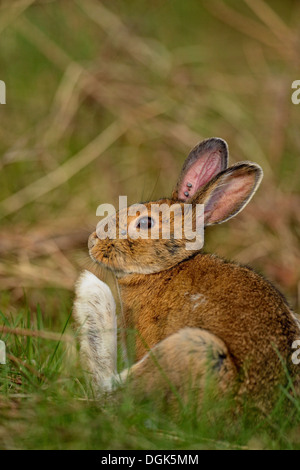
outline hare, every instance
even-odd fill
[[[76,287],[75,316],[81,327],[81,352],[97,390],[111,390],[117,382],[123,383],[128,376],[147,393],[155,389],[161,389],[165,396],[170,396],[170,387],[185,398],[189,384],[199,392],[199,401],[202,397],[207,377],[212,374],[216,382],[215,390],[218,395],[230,390],[238,396],[246,396],[263,405],[270,406],[276,398],[279,386],[287,384],[287,372],[296,380],[299,374],[297,367],[292,361],[292,344],[300,335],[299,323],[282,294],[269,282],[248,267],[203,252],[201,243],[194,249],[187,249],[188,239],[183,235],[181,239],[174,237],[175,227],[182,224],[182,211],[168,211],[174,204],[182,210],[186,204],[190,208],[193,225],[197,227],[197,205],[204,207],[202,218],[205,227],[225,222],[239,213],[251,199],[261,182],[263,173],[259,165],[244,161],[228,167],[228,146],[221,138],[210,138],[197,145],[187,157],[171,197],[143,204],[138,214],[133,215],[129,208],[120,210],[114,218],[117,229],[115,239],[108,229],[107,238],[99,238],[96,231],[88,238],[89,253],[93,260],[116,274],[122,302],[125,328],[133,328],[138,332],[135,345],[136,363],[118,376],[116,369],[116,327],[115,304],[108,286],[87,271],[82,275]],[[143,237],[132,237],[127,234],[127,226],[133,226]],[[170,236],[167,240],[161,235],[166,224],[171,226]],[[147,236],[156,225],[161,236],[153,238]],[[151,210],[158,205],[164,205],[161,212]]]

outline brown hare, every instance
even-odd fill
[[[185,162],[171,197],[143,204],[135,215],[127,208],[121,210],[110,220],[116,224],[116,237],[108,229],[106,238],[97,236],[97,230],[89,237],[89,253],[94,261],[114,272],[119,286],[124,319],[123,327],[136,330],[136,363],[118,375],[116,369],[117,332],[114,300],[109,287],[88,271],[82,274],[76,286],[75,315],[80,326],[81,356],[91,374],[96,391],[111,390],[118,382],[123,383],[128,377],[145,395],[157,389],[166,397],[170,397],[170,389],[185,399],[190,387],[197,391],[201,400],[208,375],[214,376],[216,394],[228,391],[239,397],[248,396],[260,405],[271,406],[276,397],[280,385],[286,385],[288,373],[296,381],[300,366],[292,362],[292,345],[300,336],[299,323],[282,294],[269,282],[249,268],[202,251],[203,241],[191,250],[186,247],[190,239],[183,235],[180,239],[174,236],[175,228],[182,224],[183,207],[188,205],[194,230],[199,216],[196,207],[204,207],[201,216],[205,226],[223,223],[238,214],[246,205],[254,194],[262,179],[262,169],[253,162],[240,162],[228,168],[228,145],[220,138],[211,138],[200,143],[191,152]],[[162,235],[165,224],[170,226],[170,236],[165,239]],[[135,233],[146,236],[130,236],[128,226],[135,227]],[[148,236],[156,226],[160,235],[155,238]],[[100,229],[108,225],[107,220],[100,223]],[[158,205],[164,208],[160,211],[151,210]],[[181,210],[167,211],[174,205]]]

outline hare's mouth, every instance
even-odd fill
[[[114,243],[107,244],[99,243],[99,239],[94,231],[90,236],[88,242],[89,254],[92,261],[104,268],[109,270],[113,272],[117,277],[121,277],[128,273],[127,270],[124,270],[115,259],[115,248]],[[120,258],[120,252],[118,257]]]
[[[99,251],[96,246],[92,246],[94,247],[89,248],[89,254],[92,260],[96,263],[104,267],[108,268],[112,268],[111,264],[113,264],[111,262],[109,253],[105,251]]]
[[[111,271],[115,274],[115,276],[119,278],[124,276],[128,273],[126,273],[119,269],[111,263],[110,263],[109,259],[104,257],[101,259],[96,258],[91,251],[90,249],[89,252],[90,257],[92,260],[94,262],[100,266]]]
[[[99,239],[97,236],[96,231],[89,236],[88,243],[89,254],[92,260],[98,264],[100,264],[105,267],[109,267],[110,262],[109,257],[110,259],[110,247],[107,247],[99,246]]]

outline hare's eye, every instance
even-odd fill
[[[152,217],[148,217],[146,216],[139,219],[136,228],[139,229],[149,229],[154,226],[154,220]]]

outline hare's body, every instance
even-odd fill
[[[230,354],[238,372],[246,375],[243,381],[244,387],[252,394],[270,394],[275,384],[282,383],[284,373],[281,358],[292,371],[291,347],[294,340],[299,337],[299,330],[291,312],[283,296],[267,281],[263,279],[249,268],[227,262],[210,254],[198,254],[168,270],[147,275],[129,275],[119,279],[126,327],[137,328],[136,353],[138,361],[145,353],[147,348],[151,348],[160,341],[186,326],[199,328],[209,331],[224,341],[229,348]]]
[[[161,403],[163,398],[167,405],[178,411],[179,403],[192,404],[196,411],[201,411],[200,405],[209,380],[214,385],[210,395],[216,398],[228,392],[231,394],[235,388],[237,371],[226,346],[222,340],[211,333],[202,329],[185,327],[156,344],[152,349],[130,368],[124,370],[118,375],[116,368],[116,340],[117,336],[115,306],[114,300],[108,286],[86,270],[78,280],[76,288],[76,300],[74,306],[74,313],[77,321],[81,326],[80,332],[81,358],[84,366],[91,375],[91,380],[96,394],[113,391],[117,385],[123,385],[129,378],[132,385],[132,391],[140,398],[150,396]]]
[[[292,359],[294,341],[300,338],[300,328],[283,295],[267,281],[250,269],[202,252],[203,230],[199,230],[199,220],[205,226],[222,223],[236,215],[246,206],[262,180],[262,170],[256,163],[242,162],[227,168],[228,155],[226,142],[212,137],[194,148],[186,160],[171,198],[138,205],[138,212],[132,213],[136,205],[125,209],[101,222],[89,239],[89,249],[92,259],[115,273],[119,283],[124,316],[125,328],[137,330],[135,354],[138,362],[121,374],[121,382],[129,375],[135,384],[143,382],[142,390],[146,393],[157,388],[164,391],[163,396],[169,396],[170,389],[163,378],[168,377],[177,391],[185,395],[189,382],[198,390],[201,398],[208,373],[216,378],[216,394],[228,390],[249,396],[260,403],[270,405],[276,396],[277,386],[287,384],[287,371],[293,379],[300,374]],[[97,388],[111,389],[117,376],[115,366],[115,332],[105,336],[105,328],[111,329],[115,320],[114,303],[108,287],[90,275],[84,275],[77,288],[76,317],[82,326],[81,350]],[[179,237],[177,229],[186,227],[186,213],[191,216],[190,229],[196,227],[196,243],[189,247],[191,230]],[[169,228],[169,237],[165,236],[165,228]]]

